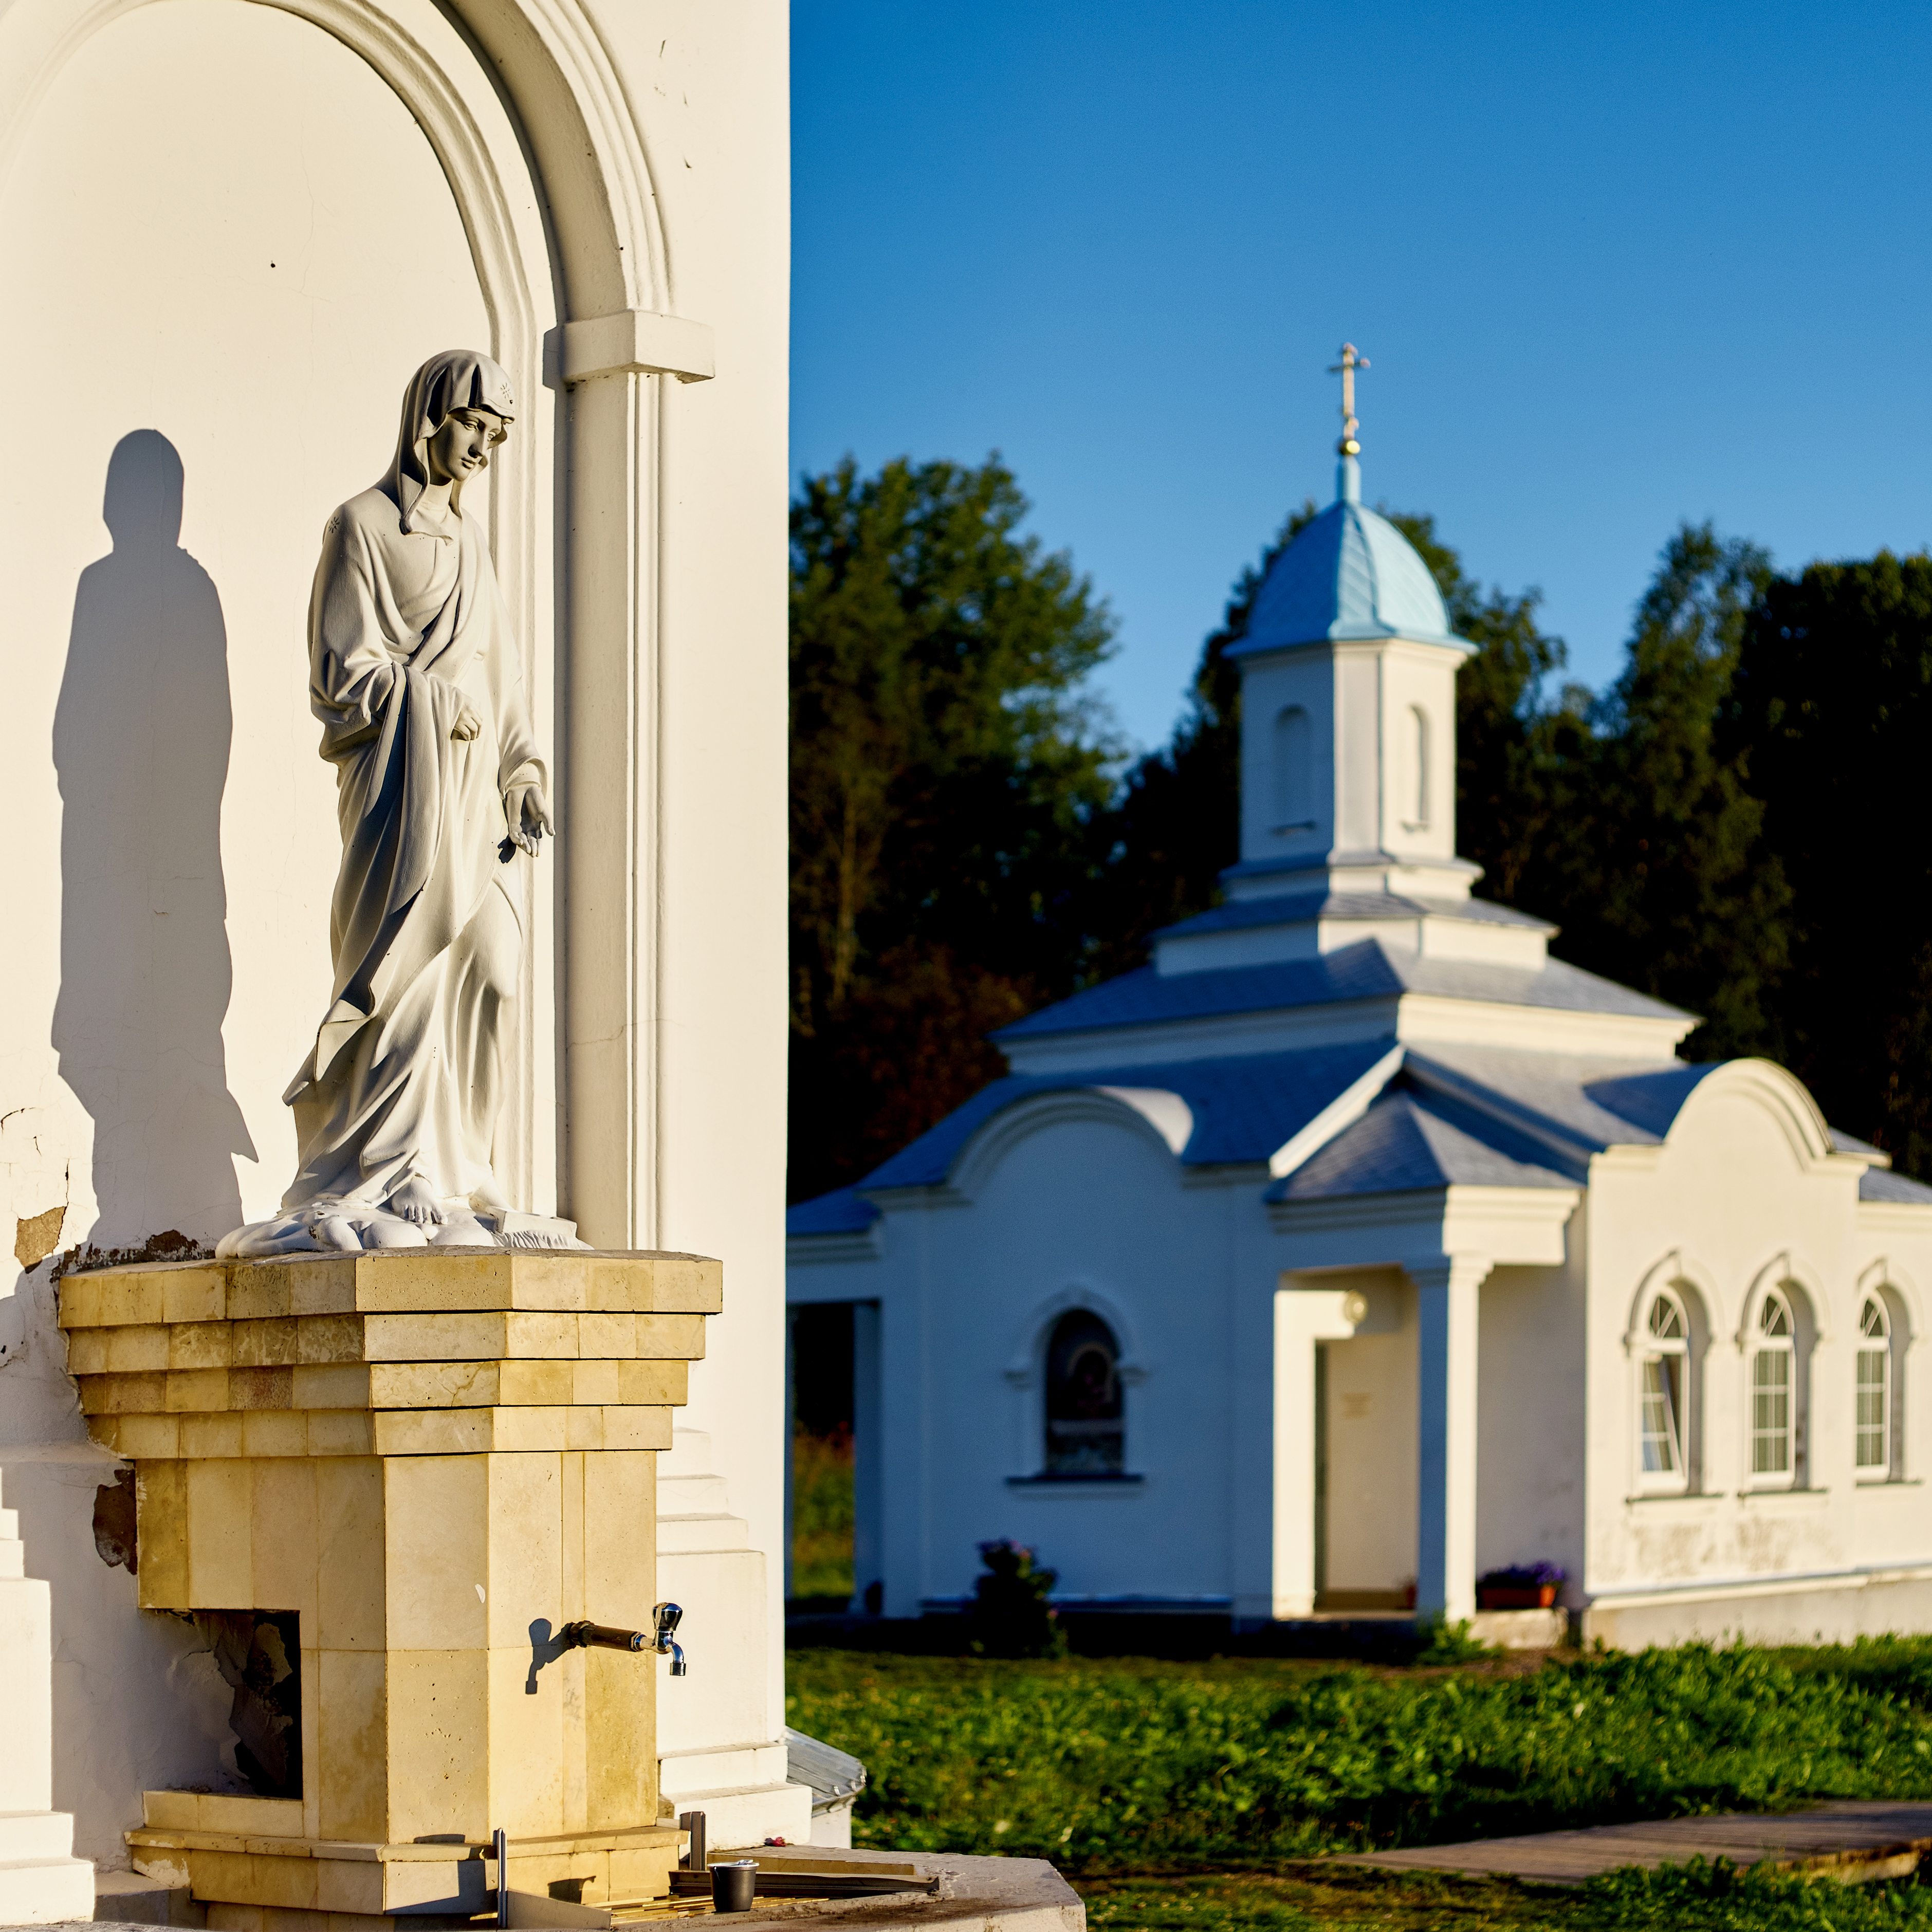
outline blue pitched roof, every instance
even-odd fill
[[[1272,1054],[1037,1076],[1009,1076],[992,1084],[851,1187],[800,1204],[787,1212],[788,1236],[860,1232],[879,1211],[862,1198],[875,1190],[944,1184],[973,1135],[1003,1109],[1040,1094],[1112,1088],[1154,1089],[1176,1094],[1193,1114],[1192,1130],[1180,1157],[1185,1166],[1196,1166],[1262,1162],[1390,1054],[1396,1042],[1385,1039]]]
[[[1932,1188],[1906,1177],[1880,1168],[1868,1168],[1859,1178],[1858,1195],[1860,1200],[1913,1204],[1932,1204]]]
[[[1682,1064],[1647,1072],[1592,1082],[1582,1089],[1589,1099],[1611,1113],[1640,1127],[1660,1141],[1665,1137],[1694,1088],[1723,1062]]]
[[[1407,1048],[1380,1097],[1288,1176],[1268,1186],[1266,1197],[1275,1202],[1429,1190],[1449,1185],[1568,1186],[1584,1180],[1592,1154],[1613,1144],[1651,1144],[1665,1138],[1695,1088],[1724,1063],[1602,1072],[1604,1064],[1496,1048]],[[872,1190],[943,1185],[975,1133],[1004,1108],[1039,1094],[1108,1088],[1156,1089],[1178,1095],[1192,1114],[1192,1130],[1179,1158],[1188,1166],[1262,1163],[1391,1054],[1396,1042],[1384,1040],[1276,1053],[1037,1076],[1011,1076],[993,1083],[856,1184],[790,1209],[788,1235],[861,1233],[879,1217]],[[1860,1178],[1861,1200],[1932,1205],[1932,1188],[1874,1166]],[[1884,1156],[1835,1132],[1833,1141],[1845,1150]]]
[[[863,1233],[878,1220],[881,1210],[860,1197],[854,1187],[847,1186],[788,1208],[786,1216],[787,1236]]]
[[[1271,566],[1256,592],[1244,638],[1227,652],[1230,658],[1324,640],[1365,639],[1394,637],[1474,648],[1451,633],[1441,595],[1426,565],[1395,526],[1357,501],[1334,502],[1306,526]]]
[[[1438,1189],[1450,1185],[1561,1187],[1576,1185],[1574,1179],[1537,1161],[1493,1121],[1477,1121],[1451,1106],[1427,1100],[1412,1090],[1399,1088],[1386,1093],[1359,1119],[1268,1191],[1270,1200],[1288,1202]]]
[[[1671,1006],[1556,959],[1535,970],[1482,962],[1393,955],[1372,938],[1312,958],[1162,975],[1151,966],[1138,968],[1041,1010],[992,1036],[1004,1041],[1220,1016],[1395,998],[1406,992],[1577,1011],[1661,1018],[1688,1018]]]

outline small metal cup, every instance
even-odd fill
[[[718,1913],[744,1912],[751,1910],[755,1894],[758,1864],[754,1859],[740,1859],[717,1862],[711,1864],[714,1910]]]

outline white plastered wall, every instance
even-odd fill
[[[1708,1076],[1685,1104],[1662,1148],[1618,1150],[1594,1162],[1588,1196],[1588,1582],[1593,1628],[1614,1641],[1660,1641],[1731,1630],[1769,1637],[1924,1627],[1932,1598],[1932,1520],[1910,1488],[1858,1480],[1851,1423],[1860,1284],[1881,1243],[1897,1253],[1891,1272],[1909,1280],[1926,1240],[1909,1209],[1864,1232],[1856,1160],[1829,1152],[1809,1096],[1778,1069],[1745,1061]],[[1703,1334],[1691,1374],[1701,1456],[1696,1481],[1680,1494],[1648,1490],[1640,1472],[1636,1380],[1642,1347],[1634,1330],[1646,1286],[1675,1284]],[[1784,1282],[1804,1312],[1804,1468],[1796,1484],[1778,1489],[1754,1478],[1749,1462],[1750,1322],[1764,1287]]]
[[[558,759],[562,838],[539,868],[505,1163],[528,1205],[560,1204],[606,1244],[684,1246],[724,1257],[728,1296],[692,1393],[754,1547],[776,1553],[780,1533],[784,1032],[785,351],[788,223],[787,35],[782,8],[547,0],[163,0],[148,7],[14,0],[0,7],[0,239],[14,294],[0,323],[16,384],[0,501],[1,658],[16,722],[14,794],[34,827],[1,861],[15,922],[0,1068],[0,1227],[62,1209],[58,1240],[134,1241],[170,1226],[205,1240],[274,1202],[293,1165],[280,1094],[327,990],[326,907],[337,850],[332,786],[305,706],[302,620],[322,518],[386,465],[403,381],[425,354],[462,343],[490,349],[512,373],[521,418],[496,473],[491,541],[524,640],[538,732]],[[156,1621],[133,1615],[131,1583],[94,1556],[88,1521],[98,1472],[64,1378],[44,1262],[0,1312],[0,1436],[33,1571],[55,1578],[56,1633],[79,1722],[64,1725],[56,1801],[82,1804],[83,1849],[112,1858],[139,1786],[184,1774],[141,1750],[192,1730]],[[544,331],[634,312],[688,316],[710,327],[720,380],[686,388],[634,352],[565,392],[542,383]],[[110,457],[129,431],[151,431],[123,458],[136,518],[165,516],[170,448],[182,466],[181,538],[117,556],[100,513]],[[764,1729],[781,1721],[781,1606],[766,1603],[761,1641],[728,1667],[764,1684]],[[621,686],[623,730],[610,742],[570,730],[569,703],[603,698]],[[72,652],[77,590],[92,568],[84,642]],[[131,1741],[118,1770],[105,1729]]]

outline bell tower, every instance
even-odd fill
[[[1370,937],[1442,957],[1479,958],[1540,967],[1550,927],[1469,897],[1481,868],[1456,855],[1456,672],[1476,646],[1453,633],[1438,588],[1423,560],[1392,523],[1362,504],[1354,378],[1368,363],[1346,344],[1335,370],[1343,385],[1335,500],[1277,556],[1256,595],[1246,635],[1227,653],[1242,675],[1241,837],[1239,861],[1222,874],[1228,904],[1156,938],[1156,965],[1162,974],[1325,953]]]

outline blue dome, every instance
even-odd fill
[[[1474,648],[1451,634],[1443,602],[1430,571],[1411,544],[1387,519],[1345,496],[1307,524],[1271,566],[1255,598],[1246,637],[1227,654],[1232,658],[1318,641],[1394,638]]]

